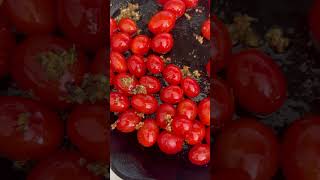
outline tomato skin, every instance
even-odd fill
[[[186,116],[179,115],[174,117],[171,126],[172,124],[172,132],[176,135],[180,137],[185,138],[186,134],[191,130],[193,123],[193,121],[188,119]]]
[[[191,97],[189,98],[193,98],[199,95],[200,93],[200,87],[197,81],[192,78],[188,77],[184,78],[181,82],[181,86],[186,96]]]
[[[162,34],[158,34],[152,39],[151,43],[151,47],[154,52],[161,54],[165,54],[169,52],[173,47],[174,41],[172,35],[168,33],[160,33]]]
[[[50,78],[44,67],[42,66],[37,57],[46,52],[67,52],[73,48],[72,45],[62,39],[51,36],[38,36],[36,37],[30,37],[23,42],[15,49],[11,64],[10,71],[14,81],[18,84],[19,87],[25,90],[32,90],[36,97],[39,97],[41,101],[49,106],[60,109],[69,107],[72,104],[63,99],[63,98],[68,96],[70,92],[66,86],[69,84],[79,85],[82,81],[88,66],[84,55],[81,51],[76,51],[76,57],[75,62],[65,69],[59,78]],[[54,62],[53,58],[50,62]]]
[[[63,140],[63,125],[57,114],[51,111],[38,102],[25,98],[10,96],[0,96],[0,114],[1,118],[0,135],[0,154],[14,160],[37,160],[46,157],[57,150]]]
[[[200,144],[202,142],[206,135],[206,130],[204,125],[198,121],[194,121],[192,126],[190,130],[186,133],[185,140],[188,144],[193,145]],[[206,144],[211,144],[209,143],[208,143]]]
[[[195,119],[197,115],[197,104],[193,101],[189,99],[185,99],[180,102],[179,103],[177,107],[177,115],[181,115],[185,116],[189,119],[191,120],[195,120]]]
[[[171,85],[164,88],[160,91],[160,98],[163,102],[171,104],[175,104],[179,102],[183,99],[183,91],[179,86]]]
[[[200,120],[204,125],[209,126],[210,126],[210,98],[206,98],[202,100],[198,105],[198,115],[200,119]]]
[[[318,0],[314,0],[312,7],[310,10],[309,15],[309,27],[313,37],[318,41],[316,42],[320,42],[320,26],[318,20],[320,9],[320,1]]]
[[[141,118],[131,109],[129,109],[119,115],[119,117],[117,121],[117,125],[116,127],[119,131],[124,133],[128,133],[132,132],[136,130],[136,126],[137,126],[140,121],[141,123]]]
[[[150,95],[137,94],[137,95],[132,96],[131,101],[131,106],[136,110],[145,114],[152,114],[157,111],[158,106],[158,102],[154,96]]]
[[[194,7],[198,6],[198,1],[200,0],[183,0],[186,6],[186,8],[190,9],[191,8],[196,8]]]
[[[210,40],[210,19],[208,19],[202,24],[201,31],[203,36],[208,40]]]
[[[233,55],[229,64],[227,74],[228,83],[230,84],[234,91],[235,96],[241,107],[242,107],[248,111],[259,114],[269,114],[278,110],[283,104],[286,99],[287,95],[286,81],[284,76],[282,72],[276,63],[268,56],[260,51],[256,50],[246,50]]]
[[[154,145],[157,141],[157,140],[159,133],[159,129],[154,119],[147,119],[146,121],[145,119],[143,126],[138,130],[137,135],[138,142],[143,146],[146,147],[150,147]]]
[[[111,69],[110,71],[108,67],[107,69],[107,51],[106,47],[99,49],[96,54],[95,58],[92,63],[90,67],[90,72],[93,74],[99,75],[103,75],[108,76],[109,73],[111,73]]]
[[[58,0],[57,5],[58,15],[57,13],[58,20],[58,24],[60,28],[63,32],[66,37],[77,44],[84,48],[92,51],[104,46],[105,44],[105,39],[107,39],[107,13],[107,1],[101,0]]]
[[[27,180],[41,180],[45,179],[60,180],[68,180],[72,179],[83,180],[99,180],[103,179],[99,177],[88,171],[88,169],[80,164],[82,158],[79,154],[75,152],[62,151],[55,154],[47,159],[40,161],[31,171],[29,175],[28,173]]]
[[[236,121],[228,126],[224,128],[223,132],[216,138],[215,145],[215,153],[214,160],[217,169],[232,168],[240,169],[246,172],[251,176],[252,180],[267,180],[272,179],[276,172],[278,167],[278,153],[279,149],[278,145],[277,138],[271,129],[260,123],[254,119],[244,119],[244,118]]]
[[[158,109],[156,113],[156,121],[158,126],[163,129],[166,129],[169,122],[170,121],[172,121],[172,119],[175,115],[176,114],[176,110],[173,105],[169,104],[161,104]]]
[[[110,19],[110,30],[109,34],[110,32],[110,38],[118,29],[118,25],[115,19],[111,18]]]
[[[149,31],[150,31],[155,34],[166,33],[170,32],[174,27],[175,26],[176,18],[175,14],[170,11],[165,10],[157,12],[154,16],[151,17],[151,18],[148,25]]]
[[[219,169],[219,170],[213,173],[211,177],[212,177],[213,180],[235,180],[233,179],[240,180],[251,180],[250,176],[245,172],[239,169]]]
[[[13,51],[15,44],[16,44],[14,35],[13,34],[10,29],[8,22],[2,17],[0,17],[0,40],[1,38],[0,45],[0,78],[1,78],[7,74],[9,70],[9,61],[12,50]]]
[[[208,164],[210,161],[210,146],[207,144],[199,144],[194,146],[190,149],[188,156],[190,161],[190,162],[196,165],[201,166]]]
[[[51,0],[42,0],[44,1],[30,0],[26,1],[22,0],[6,0],[3,5],[7,15],[12,23],[14,24],[18,31],[28,34],[46,34],[51,32],[55,30],[57,23],[55,18],[56,12],[55,5],[55,1]]]
[[[123,73],[127,72],[128,69],[126,60],[125,58],[121,53],[112,51],[110,54],[110,67],[115,71],[113,72]]]
[[[144,58],[140,56],[134,55],[133,55],[127,59],[127,63],[128,69],[130,73],[137,77],[141,77],[141,76],[145,75],[146,71],[146,66],[144,60]]]
[[[157,142],[160,149],[160,150],[166,154],[171,155],[176,154],[181,151],[182,151],[183,145],[183,139],[171,133],[166,131],[162,131],[158,137]]]
[[[173,12],[175,14],[176,18],[180,18],[185,12],[186,11],[186,7],[185,3],[181,0],[170,0],[168,1],[164,4],[163,9],[169,11]]]
[[[318,179],[320,172],[318,168],[320,154],[319,149],[320,117],[318,116],[311,116],[309,117],[305,117],[294,122],[290,126],[285,133],[282,146],[282,166],[285,177],[290,180],[299,180],[297,179],[309,180]]]
[[[148,53],[150,48],[150,45],[151,41],[149,37],[145,35],[137,35],[137,36],[133,38],[130,45],[130,49],[134,54],[139,55],[143,55]]]
[[[153,74],[158,74],[162,72],[165,66],[165,64],[162,58],[156,55],[152,55],[154,54],[150,55],[149,55],[147,59],[146,66],[149,72]]]
[[[182,77],[182,73],[179,67],[173,64],[169,64],[171,65],[167,65],[164,69],[162,73],[164,79],[168,84],[173,85],[179,85],[181,81]]]
[[[135,88],[138,83],[135,77],[126,73],[121,73],[117,75],[116,75],[114,79],[113,83],[118,90],[126,94],[126,95],[130,95],[132,92],[133,88]]]
[[[152,76],[142,76],[139,81],[139,84],[144,86],[146,89],[148,94],[154,94],[160,91],[161,87],[160,81],[156,78]]]
[[[128,109],[128,108],[130,104],[128,97],[123,94],[124,93],[114,92],[110,92],[110,112],[123,112]]]
[[[138,29],[136,24],[135,21],[131,20],[133,19],[127,18],[123,18],[119,21],[118,26],[120,31],[129,35],[131,35],[137,32],[137,28]]]
[[[110,44],[112,51],[116,51],[117,52],[122,53],[128,50],[129,48],[130,42],[131,40],[129,35],[121,32],[117,32],[113,34],[110,41]]]

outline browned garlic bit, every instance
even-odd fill
[[[203,36],[199,35],[195,33],[193,33],[193,35],[200,44],[203,44],[204,40]]]
[[[270,29],[269,29],[265,36],[265,38],[268,44],[275,52],[279,53],[283,53],[288,47],[290,43],[290,42],[289,38],[285,37],[284,36],[283,30],[279,28],[275,27],[274,27]]]
[[[139,5],[138,3],[134,4],[132,3],[128,3],[127,7],[124,7],[120,8],[120,15],[116,17],[116,21],[117,19],[118,21],[123,18],[129,18],[135,21],[139,21],[141,17],[141,15],[139,11]]]

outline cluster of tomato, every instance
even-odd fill
[[[192,77],[184,77],[181,70],[177,65],[171,64],[166,64],[161,56],[170,52],[174,45],[174,40],[170,31],[174,28],[176,20],[184,14],[186,9],[196,7],[199,2],[195,0],[163,0],[158,2],[163,5],[163,9],[152,16],[149,22],[148,27],[149,31],[153,33],[153,38],[150,38],[146,35],[137,35],[137,31],[138,27],[134,21],[128,18],[121,18],[118,23],[113,19],[110,19],[110,30],[111,48],[110,59],[111,79],[110,81],[114,88],[110,95],[110,111],[118,114],[118,117],[112,127],[123,133],[131,133],[137,131],[137,138],[139,143],[145,147],[150,147],[156,144],[162,152],[172,155],[182,151],[184,142],[192,146],[189,152],[189,160],[196,165],[205,165],[209,163],[210,159],[210,132],[209,128],[210,122],[210,98],[205,98],[198,104],[192,99],[198,96],[201,90],[197,81]],[[122,54],[130,50],[131,55],[127,58]],[[161,80],[165,81],[164,88]],[[210,30],[207,24],[206,31]]]
[[[275,175],[279,168],[281,168],[286,179],[291,180],[305,180],[318,179],[320,175],[318,164],[320,159],[319,148],[320,117],[315,115],[304,117],[291,124],[280,141],[272,129],[260,122],[256,117],[263,117],[277,111],[282,106],[286,99],[287,93],[285,76],[272,58],[261,51],[256,49],[242,50],[239,52],[231,52],[232,44],[225,25],[215,17],[212,18],[213,27],[212,31],[214,44],[213,70],[215,75],[213,84],[213,113],[212,122],[214,129],[215,140],[213,150],[213,179],[265,180],[270,179]],[[320,40],[319,22],[319,18],[320,1],[317,1],[311,13],[310,20],[310,27],[315,39]],[[251,117],[244,117],[234,118],[235,111],[240,110]]]
[[[107,55],[105,39],[107,39],[107,10],[102,8],[108,4],[103,0],[90,0],[86,1],[78,0],[27,0],[5,0],[0,6],[0,75],[3,83],[8,81],[9,89],[19,89],[19,93],[14,93],[6,90],[6,96],[0,96],[0,156],[22,163],[27,166],[31,165],[31,171],[27,176],[27,180],[46,179],[86,179],[103,179],[90,170],[90,163],[109,164],[108,131],[105,92],[101,85],[108,86],[105,81],[107,72]],[[94,93],[88,89],[95,88]]]

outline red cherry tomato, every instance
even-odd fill
[[[103,75],[107,76],[109,74],[108,72],[109,70],[111,74],[111,69],[110,71],[108,67],[107,69],[107,51],[106,47],[99,49],[97,53],[96,54],[95,58],[91,65],[90,70],[90,71],[92,74]]]
[[[110,38],[116,31],[117,33],[118,27],[116,20],[112,18],[110,18]]]
[[[287,90],[286,87],[286,81],[283,74],[277,64],[268,56],[260,51],[256,50],[247,50],[233,55],[228,67],[228,70],[227,74],[228,78],[228,82],[234,90],[235,96],[237,100],[242,107],[248,111],[260,114],[269,114],[278,110],[283,104],[286,99]]]
[[[190,150],[188,156],[191,163],[196,165],[201,166],[208,164],[210,161],[210,146],[207,144],[200,144],[193,146]]]
[[[169,132],[165,131],[162,131],[158,137],[157,142],[160,149],[160,150],[166,154],[172,155],[170,154],[176,154],[181,151],[182,151],[183,145],[183,139]]]
[[[150,147],[154,145],[157,141],[157,140],[159,133],[159,129],[154,119],[148,119],[143,122],[143,126],[138,130],[137,135],[138,142],[143,146],[146,147]]]
[[[251,180],[250,176],[245,172],[243,170],[237,169],[224,169],[222,170],[218,170],[218,171],[213,173],[211,177],[212,179],[213,180],[245,180]]]
[[[210,19],[208,19],[202,24],[201,31],[203,36],[208,40],[210,40]]]
[[[136,126],[141,122],[141,118],[131,109],[129,109],[124,112],[120,114],[118,119],[116,125],[117,130],[124,133],[128,133],[132,132],[136,130]]]
[[[179,87],[180,86],[170,85],[161,90],[160,94],[160,98],[163,102],[171,104],[175,104],[179,102],[183,99],[183,90]]]
[[[156,117],[157,125],[161,128],[166,129],[171,122],[176,113],[176,110],[173,105],[169,104],[161,104],[158,109],[156,113]]]
[[[127,18],[123,18],[119,21],[118,26],[120,31],[129,35],[131,35],[137,32],[137,28],[138,29],[136,24],[135,21],[131,20],[133,19]]]
[[[128,109],[129,105],[130,105],[128,97],[121,93],[117,92],[111,92],[110,95],[110,112],[123,112]]]
[[[168,84],[172,85],[176,85],[180,84],[182,77],[182,73],[179,67],[173,64],[169,64],[171,65],[166,66],[163,71],[162,74],[164,79]]]
[[[124,73],[120,73],[114,77],[113,83],[117,89],[126,94],[127,95],[131,94],[133,89],[135,88],[138,83],[134,76]]]
[[[161,54],[165,54],[169,52],[173,47],[174,41],[172,35],[168,33],[160,33],[162,34],[158,34],[152,39],[151,43],[151,47],[154,52]]]
[[[205,125],[210,126],[210,98],[206,98],[204,99],[199,103],[198,108],[198,115],[200,119],[201,122]]]
[[[160,91],[161,87],[160,81],[156,78],[152,76],[142,76],[139,81],[139,84],[144,86],[146,89],[148,94],[152,94],[156,93]]]
[[[14,80],[20,88],[27,90],[32,90],[32,92],[44,102],[50,106],[60,108],[66,108],[71,104],[65,99],[73,93],[69,85],[80,85],[83,79],[84,74],[87,72],[87,63],[84,54],[77,50],[70,44],[62,39],[51,36],[38,36],[36,37],[30,37],[20,44],[15,50],[11,63],[11,73]]]
[[[176,18],[178,18],[182,16],[185,12],[186,11],[186,7],[185,3],[181,0],[170,0],[168,1],[164,4],[164,5],[163,9],[169,11],[173,12],[175,14]]]
[[[189,77],[184,78],[181,82],[181,86],[186,96],[191,97],[189,98],[193,98],[199,95],[200,91],[200,87],[197,81]]]
[[[175,26],[176,18],[175,14],[170,11],[163,10],[163,11],[158,12],[153,16],[152,16],[150,21],[149,22],[148,27],[151,32],[155,34],[166,33],[170,32],[174,27]]]
[[[101,0],[57,0],[57,8],[58,12],[57,14],[59,27],[63,32],[66,37],[67,37],[73,42],[89,50],[95,50],[105,45],[107,37],[107,22],[107,1]]]
[[[3,5],[7,15],[13,24],[14,24],[18,31],[28,34],[44,34],[49,33],[55,30],[56,26],[56,22],[55,15],[56,17],[55,6],[55,1],[49,0],[44,0],[40,1],[34,0],[30,0],[26,1],[22,0],[6,0]]]
[[[0,131],[0,152],[2,156],[5,156],[13,160],[33,160],[46,157],[57,150],[63,140],[63,125],[57,114],[51,111],[44,106],[35,101],[19,97],[13,97],[0,96],[0,124],[1,122]]]
[[[9,70],[9,62],[12,51],[15,45],[15,39],[13,35],[13,33],[11,33],[8,23],[3,17],[0,17],[0,40],[1,38],[0,45],[0,78],[1,78],[7,74]]]
[[[150,48],[150,45],[151,41],[148,36],[144,35],[139,35],[135,37],[134,37],[131,42],[130,47],[131,50],[134,54],[141,55],[147,54]]]
[[[217,169],[224,168],[233,168],[240,169],[246,172],[251,176],[252,180],[263,180],[272,179],[276,172],[278,167],[278,146],[277,139],[275,135],[272,130],[255,120],[249,119],[240,119],[231,124],[225,128],[221,135],[216,138],[215,147],[214,161]]]
[[[84,105],[79,105],[74,108],[69,117],[67,123],[67,132],[68,136],[72,143],[78,147],[81,153],[85,155],[89,159],[98,161],[109,162],[109,129],[106,125],[106,121],[108,117],[105,106],[88,104],[82,104]]]
[[[147,59],[146,66],[149,72],[153,74],[158,74],[162,72],[165,66],[165,64],[162,58],[158,56],[154,55],[149,55]]]
[[[194,8],[198,6],[198,1],[200,0],[183,0],[186,6],[186,8]]]
[[[131,40],[129,35],[121,32],[118,32],[113,34],[110,41],[110,45],[112,50],[117,52],[122,53],[128,50],[129,48],[130,42]]]
[[[210,140],[211,139],[210,136],[211,138],[210,129],[208,126],[206,129],[206,133],[205,140],[206,138],[206,143],[209,144],[211,143]]]
[[[282,165],[284,172],[285,178],[292,180],[311,180],[318,179],[320,172],[318,166],[320,159],[319,147],[320,139],[319,141],[320,129],[320,116],[312,116],[310,117],[306,117],[302,119],[295,121],[288,129],[285,133],[284,138],[282,149]]]
[[[309,14],[309,24],[310,30],[312,34],[313,37],[319,42],[320,42],[320,26],[318,22],[319,17],[320,13],[320,1],[318,0],[314,0],[313,3],[312,7]]]
[[[196,118],[197,114],[197,104],[193,101],[189,99],[185,99],[180,102],[179,103],[177,107],[177,115],[182,115],[187,117],[188,119],[193,120]]]
[[[193,121],[188,119],[186,116],[179,115],[174,117],[171,126],[172,124],[172,131],[174,134],[183,138],[185,138],[187,131],[188,133],[191,129],[193,124]]]
[[[130,73],[137,77],[139,77],[143,76],[146,72],[146,66],[144,60],[144,58],[136,55],[132,55],[132,56],[128,58],[127,63],[128,68]]]
[[[151,113],[157,112],[156,111],[158,107],[158,102],[154,96],[150,95],[137,94],[137,95],[132,96],[131,102],[131,106],[136,110],[145,114],[153,114]]]
[[[127,72],[128,69],[126,60],[125,58],[121,53],[112,51],[110,54],[110,66],[113,70],[114,72],[123,73]]]
[[[57,153],[45,160],[40,161],[31,171],[27,178],[27,180],[41,180],[45,179],[66,180],[74,179],[81,180],[100,180],[103,179],[99,177],[88,171],[87,167],[86,169],[86,164],[83,165],[80,163],[83,159],[80,155],[74,152],[72,152],[63,151]]]
[[[188,144],[193,145],[200,144],[202,142],[206,135],[206,130],[204,125],[198,121],[194,121],[192,126],[190,130],[186,133],[185,140]],[[209,144],[208,142],[207,144]]]

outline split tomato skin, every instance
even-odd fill
[[[129,35],[121,32],[117,32],[113,34],[110,41],[110,44],[112,51],[116,51],[117,52],[122,53],[128,50],[129,48],[130,43],[131,39]]]
[[[180,102],[179,103],[176,109],[177,111],[177,115],[180,115],[185,116],[189,119],[194,121],[197,116],[198,111],[197,104],[193,101],[189,99],[185,99]]]
[[[165,10],[157,12],[155,15],[154,14],[151,18],[148,25],[148,29],[153,33],[155,34],[166,33],[170,32],[174,27],[175,26],[176,18],[175,14],[170,11]]]
[[[119,21],[118,26],[120,31],[129,35],[131,35],[137,32],[138,26],[137,28],[136,22],[129,18],[123,18]]]
[[[185,138],[186,134],[191,130],[193,123],[194,122],[186,117],[186,116],[179,115],[174,117],[171,125],[172,127],[172,132],[176,135],[180,137]]]
[[[200,120],[204,125],[209,126],[210,126],[210,98],[206,98],[202,100],[201,100],[199,104],[198,105],[198,115]]]
[[[139,112],[146,114],[151,114],[155,113],[158,107],[158,102],[154,96],[150,95],[137,94],[137,95],[132,96],[131,101],[131,106],[136,110]]]
[[[144,58],[140,56],[134,55],[130,56],[127,60],[127,64],[129,72],[136,77],[138,77],[138,78],[144,75],[145,75],[146,71],[146,64],[145,66]]]
[[[159,92],[161,88],[161,86],[160,82],[156,77],[150,76],[142,76],[139,80],[139,84],[145,87],[146,88],[147,94],[154,94]]]
[[[185,77],[187,78],[182,79],[181,84],[181,86],[184,92],[184,94],[190,98],[192,98],[197,97],[200,93],[200,88],[199,83],[194,79],[189,77]]]
[[[208,40],[210,40],[210,19],[208,19],[202,24],[201,31],[203,36]]]
[[[121,53],[112,51],[110,54],[110,66],[113,70],[115,72],[119,73],[123,73],[127,72],[128,68],[127,66],[127,62],[125,58]],[[106,62],[106,59],[105,60]]]
[[[157,139],[159,135],[159,128],[157,125],[156,121],[153,119],[148,119],[144,121],[144,123],[140,129],[138,130],[137,135],[138,142],[143,146],[146,147],[150,147],[154,145],[157,141]]]
[[[125,94],[117,92],[110,92],[110,112],[123,112],[128,109],[128,108],[130,104],[128,97]]]
[[[169,64],[171,65],[167,65],[164,69],[162,73],[164,79],[168,84],[173,85],[179,85],[181,81],[182,77],[182,73],[179,67],[173,64]]]
[[[175,135],[171,133],[166,131],[162,131],[158,137],[157,141],[158,147],[159,145],[160,150],[166,154],[171,155],[179,153],[181,150],[182,152],[183,144],[183,139],[178,136]]]
[[[175,14],[176,18],[180,18],[185,12],[186,11],[186,7],[185,3],[181,0],[170,0],[168,1],[164,4],[163,9],[169,11],[173,12]]]
[[[210,161],[210,146],[207,144],[200,144],[193,146],[190,150],[188,156],[191,163],[195,165],[202,166],[203,166],[209,163]]]
[[[173,47],[174,43],[174,40],[171,34],[169,33],[160,33],[162,34],[158,34],[152,39],[151,44],[151,49],[155,52],[161,54],[165,54],[171,51]]]
[[[192,126],[190,130],[190,131],[187,132],[185,136],[185,141],[190,145],[196,145],[201,143],[205,137],[206,135],[206,129],[204,125],[198,121],[194,121]],[[211,144],[209,143],[208,143],[206,144]]]
[[[15,43],[15,38],[13,34],[10,30],[10,27],[7,21],[2,17],[0,17],[0,40],[1,38],[0,45],[0,78],[1,78],[8,74],[10,61],[10,56],[15,46],[16,42]]]
[[[149,37],[145,35],[137,35],[137,36],[133,38],[130,44],[130,48],[131,52],[137,55],[141,55],[142,56],[148,53],[150,48],[150,45],[151,41]]]
[[[154,54],[150,55],[149,55],[147,59],[146,66],[149,72],[155,75],[155,74],[159,74],[164,70],[165,66],[165,64],[162,58],[156,55],[152,55]]]
[[[172,121],[172,120],[176,113],[176,110],[173,105],[164,103],[166,104],[161,104],[158,109],[156,113],[156,121],[158,126],[163,129],[166,129],[169,122]]]
[[[136,130],[136,126],[141,122],[141,118],[136,114],[136,112],[131,109],[129,109],[124,112],[120,114],[116,124],[117,131],[118,130],[123,133],[130,133],[135,131]]]
[[[179,102],[183,99],[183,91],[179,86],[171,85],[164,88],[160,91],[160,98],[163,102],[171,104],[175,104]]]

